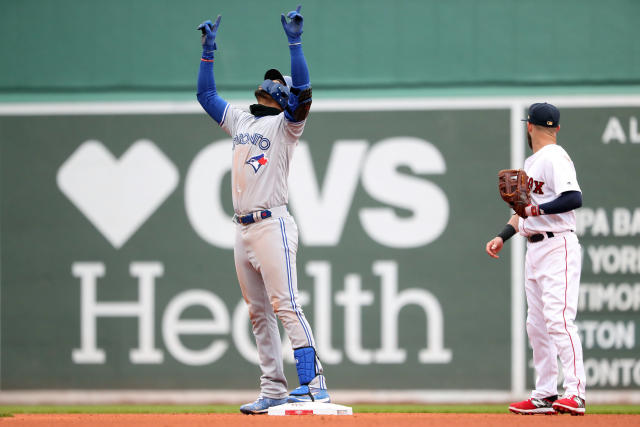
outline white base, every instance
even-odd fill
[[[268,410],[268,415],[276,415],[280,416],[289,415],[354,415],[351,407],[344,406],[330,403],[302,402],[300,403],[289,403],[277,406],[270,407]]]

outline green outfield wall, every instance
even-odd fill
[[[304,45],[314,87],[318,89],[363,89],[537,85],[640,85],[640,2],[633,0],[543,0],[532,2],[505,0],[346,0],[306,0],[301,9],[305,17]],[[248,90],[261,80],[264,69],[273,66],[289,69],[287,43],[280,24],[280,14],[295,8],[296,2],[251,0],[234,2],[147,0],[78,1],[4,0],[0,6],[0,51],[4,53],[0,75],[0,94],[17,92],[76,93],[81,91],[104,92],[193,91],[200,52],[199,35],[194,28],[205,19],[223,15],[218,40],[216,71],[221,90]]]
[[[256,390],[259,373],[248,316],[234,275],[230,194],[231,139],[194,104],[109,104],[38,104],[0,109],[0,386],[3,391],[53,389]],[[510,213],[497,193],[497,170],[518,164],[528,154],[520,121],[530,99],[477,99],[316,103],[295,155],[290,179],[290,208],[299,225],[298,282],[306,313],[314,329],[330,387],[337,390],[476,390],[489,396],[496,391],[520,393],[531,387],[533,378],[524,327],[525,308],[521,281],[522,237],[514,237],[497,262],[484,254],[484,243],[500,230]],[[637,193],[640,103],[637,97],[564,98],[553,99],[562,109],[560,142],[574,158],[585,204],[577,213],[584,258],[579,324],[584,345],[589,390],[640,391],[639,325],[640,299],[640,197]],[[286,372],[292,386],[297,383],[290,350],[286,352]]]
[[[524,324],[526,308],[522,283],[523,238],[513,238],[497,262],[484,253],[484,244],[502,228],[510,213],[497,193],[497,170],[521,165],[528,153],[520,119],[531,102],[550,101],[562,111],[560,142],[574,158],[585,204],[577,213],[583,265],[578,322],[584,349],[588,392],[640,403],[640,194],[636,189],[640,178],[640,1],[630,0],[451,1],[309,0],[301,5],[305,18],[304,47],[314,90],[313,109],[290,172],[290,209],[299,226],[298,281],[305,313],[312,324],[330,388],[343,391],[420,390],[404,396],[462,396],[477,401],[524,396],[535,380]],[[267,67],[289,70],[289,53],[278,15],[297,6],[281,0],[232,2],[147,0],[80,1],[8,0],[0,2],[0,311],[0,397],[22,390],[257,390],[259,373],[255,345],[233,267],[230,179],[231,141],[194,101],[201,48],[197,24],[222,13],[215,70],[219,93],[244,108]],[[284,353],[290,386],[297,384],[290,350]]]

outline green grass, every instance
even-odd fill
[[[22,405],[20,406],[0,406],[0,416],[10,416],[14,414],[71,413],[99,413],[103,414],[116,413],[140,414],[201,413],[238,413],[238,405],[86,405],[58,406]],[[352,405],[354,413],[508,413],[506,405],[413,405]],[[586,408],[589,414],[640,414],[640,405],[590,405]]]
[[[150,413],[159,414],[182,413],[233,413],[238,412],[238,405],[63,405],[22,405],[18,406],[0,406],[0,414],[4,415],[9,414],[31,414],[54,413],[99,413],[103,414],[116,413],[141,414]]]

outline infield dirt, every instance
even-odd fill
[[[17,414],[12,417],[0,418],[0,425],[49,427],[76,426],[108,427],[115,426],[140,426],[144,427],[159,426],[193,427],[206,426],[250,426],[299,427],[303,420],[305,427],[322,426],[391,426],[395,427],[412,426],[441,426],[445,427],[462,426],[490,427],[513,426],[601,426],[605,427],[640,425],[640,415],[607,415],[597,414],[581,416],[557,415],[547,416],[543,415],[527,416],[508,414],[402,414],[367,413],[350,416],[315,416],[311,415],[293,416],[270,416],[266,415],[250,416],[239,414]]]

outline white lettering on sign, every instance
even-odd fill
[[[612,283],[605,285],[601,283],[580,283],[580,291],[578,311],[587,310],[597,312],[604,310],[625,312],[626,311],[640,311],[640,283],[622,283],[618,284]]]
[[[363,228],[372,239],[382,245],[394,248],[413,248],[423,246],[437,239],[446,228],[449,214],[449,204],[446,195],[441,188],[424,178],[400,172],[398,168],[407,167],[415,174],[443,175],[446,171],[446,165],[443,156],[433,144],[418,138],[410,137],[396,137],[383,140],[373,146],[365,162],[362,178],[365,190],[375,199],[390,206],[365,208],[360,211],[360,218]],[[410,211],[410,216],[399,215],[394,207]]]
[[[594,236],[607,236],[612,235],[617,237],[636,236],[640,236],[640,208],[614,207],[608,214],[604,207],[595,208],[584,207],[576,211],[576,221],[577,229],[576,231],[579,236],[587,235]]]
[[[314,168],[309,146],[305,143],[300,143],[295,152],[290,171],[289,187],[291,208],[296,213],[296,221],[300,230],[300,238],[302,243],[309,246],[334,246],[338,244],[343,231],[347,216],[353,201],[367,148],[367,141],[338,141],[334,143],[322,186],[320,186]]]
[[[302,243],[308,246],[334,246],[339,243],[355,196],[359,179],[367,193],[384,206],[361,208],[359,218],[365,233],[374,241],[384,246],[396,248],[410,248],[423,246],[437,239],[446,228],[449,214],[449,204],[445,191],[421,175],[442,175],[447,171],[443,156],[434,145],[422,139],[411,137],[394,137],[378,142],[368,151],[368,142],[363,140],[339,140],[334,143],[321,186],[316,174],[308,144],[301,142],[292,161],[289,180],[290,206],[296,217]],[[215,246],[230,250],[234,243],[234,225],[223,209],[220,188],[222,180],[230,169],[229,140],[222,140],[205,147],[194,159],[186,176],[185,189],[185,205],[188,217],[196,233],[205,241]],[[410,215],[397,215],[398,208],[408,211]],[[408,168],[412,174],[399,171],[402,167]]]
[[[102,349],[97,348],[97,317],[138,317],[138,331],[139,347],[130,351],[130,360],[134,363],[144,363],[153,364],[162,363],[163,359],[162,352],[154,347],[154,302],[155,278],[163,276],[163,267],[161,263],[155,262],[133,262],[130,266],[131,275],[138,278],[138,288],[139,300],[135,302],[97,302],[97,278],[105,276],[105,268],[102,262],[77,262],[72,265],[72,273],[74,277],[80,278],[81,286],[81,347],[72,351],[72,360],[76,363],[105,363],[106,357]]]
[[[613,208],[613,232],[614,236],[633,236],[640,235],[640,208],[636,208],[633,210],[625,208]]]
[[[586,358],[584,362],[585,373],[587,382],[587,386],[609,387],[630,386],[640,386],[640,360],[630,358],[610,359],[602,359]]]
[[[587,320],[583,321],[576,321],[583,345],[588,349],[594,348],[609,349],[633,349],[635,345],[635,323],[632,321],[618,321],[614,322],[610,321],[596,321]]]
[[[380,279],[380,304],[376,306],[374,292],[363,288],[361,275],[352,273],[345,276],[343,289],[336,292],[332,303],[331,298],[331,263],[324,261],[310,261],[304,270],[314,279],[313,298],[318,351],[326,364],[342,363],[343,353],[349,361],[358,364],[400,364],[407,360],[406,350],[399,347],[399,316],[402,309],[414,304],[425,312],[425,346],[417,354],[419,362],[425,364],[449,364],[452,358],[451,350],[444,347],[444,322],[442,308],[436,297],[424,288],[405,288],[399,292],[397,261],[374,261],[373,271]],[[231,316],[223,300],[209,290],[191,289],[174,296],[166,306],[162,319],[162,335],[167,351],[180,363],[191,366],[200,366],[215,363],[227,352],[231,340],[241,356],[251,363],[258,364],[256,347],[249,328],[250,324],[247,307],[243,300],[238,302]],[[80,279],[81,295],[80,348],[72,350],[72,360],[78,364],[106,364],[106,352],[97,346],[98,326],[97,319],[101,317],[120,318],[138,318],[138,347],[129,351],[129,360],[134,364],[158,364],[164,361],[163,351],[155,347],[155,279],[164,276],[163,263],[150,261],[130,263],[130,274],[138,279],[138,301],[106,302],[97,300],[98,278],[105,277],[106,269],[102,262],[77,262],[72,265],[72,274]],[[363,332],[375,325],[362,325],[363,309],[380,310],[379,323],[381,349],[366,349],[363,344]],[[344,348],[332,347],[331,309],[333,304],[344,308]],[[204,349],[193,350],[184,345],[180,338],[185,335],[216,335]],[[211,316],[207,319],[181,319],[182,314],[191,307],[204,307]],[[284,360],[293,364],[293,356],[290,343],[285,335],[282,344]],[[298,294],[302,305],[310,301],[309,294],[302,291]]]
[[[357,364],[368,364],[372,363],[374,354],[372,350],[366,349],[362,347],[362,316],[361,307],[373,305],[374,297],[373,291],[361,290],[361,276],[356,274],[350,274],[345,277],[345,285],[344,290],[336,293],[335,298],[337,304],[344,306],[345,314],[345,351],[349,360]]]
[[[588,233],[592,236],[608,236],[610,233],[610,229],[605,208],[598,208],[594,209],[592,208],[584,207],[575,211],[576,215],[576,232],[578,236],[582,236]]]
[[[398,348],[398,318],[400,310],[407,305],[415,304],[424,310],[426,317],[426,347],[419,352],[418,359],[421,363],[450,363],[452,356],[451,351],[444,348],[444,326],[442,310],[439,302],[434,295],[425,289],[417,288],[408,288],[398,292],[398,282],[397,263],[392,261],[376,261],[373,266],[373,272],[381,277],[382,293],[381,334],[382,347],[376,354],[376,362],[381,363],[404,363],[407,352]]]
[[[626,274],[630,273],[635,274],[640,273],[640,246],[622,245],[623,246],[607,245],[601,245],[597,246],[587,246],[587,253],[591,262],[592,272],[596,274],[604,273],[609,274]]]
[[[640,143],[640,134],[638,130],[638,119],[632,115],[629,120],[628,133],[628,138],[620,119],[614,116],[609,118],[608,122],[602,135],[602,142],[607,145],[611,142],[628,143],[626,142],[635,143]]]
[[[201,335],[228,334],[230,330],[230,323],[228,311],[223,301],[216,295],[206,290],[192,289],[175,296],[169,303],[164,313],[162,330],[165,343],[170,353],[179,361],[187,365],[204,365],[212,363],[219,359],[228,348],[227,340],[213,340],[209,346],[202,350],[192,350],[184,346],[180,340],[180,335]],[[213,320],[190,320],[180,319],[181,314],[188,308],[193,306],[203,306],[212,314]]]
[[[448,223],[449,205],[447,197],[442,189],[422,175],[443,175],[446,171],[446,164],[440,151],[431,142],[415,137],[393,137],[378,142],[370,148],[366,140],[339,140],[334,143],[321,186],[316,173],[308,144],[301,141],[291,166],[289,183],[292,209],[297,217],[301,242],[308,246],[334,246],[339,243],[360,181],[367,194],[383,206],[362,208],[358,213],[363,229],[372,240],[384,246],[396,248],[412,248],[429,244],[441,235]],[[139,140],[118,160],[98,141],[85,141],[58,169],[58,187],[96,227],[116,249],[122,247],[174,190],[179,180],[178,170],[151,141]],[[196,155],[188,169],[184,183],[185,210],[190,223],[197,235],[211,245],[226,249],[233,249],[235,232],[231,217],[223,210],[221,184],[231,167],[230,155],[231,139],[223,139],[206,146]],[[398,208],[410,213],[399,215]],[[409,174],[398,168],[408,168]]]
[[[224,177],[231,169],[230,152],[232,139],[226,139],[209,145],[200,151],[196,156],[190,166],[185,181],[185,207],[188,218],[193,228],[201,238],[212,245],[227,249],[232,249],[234,245],[235,229],[231,217],[225,213],[222,203],[221,192],[221,184]]]

